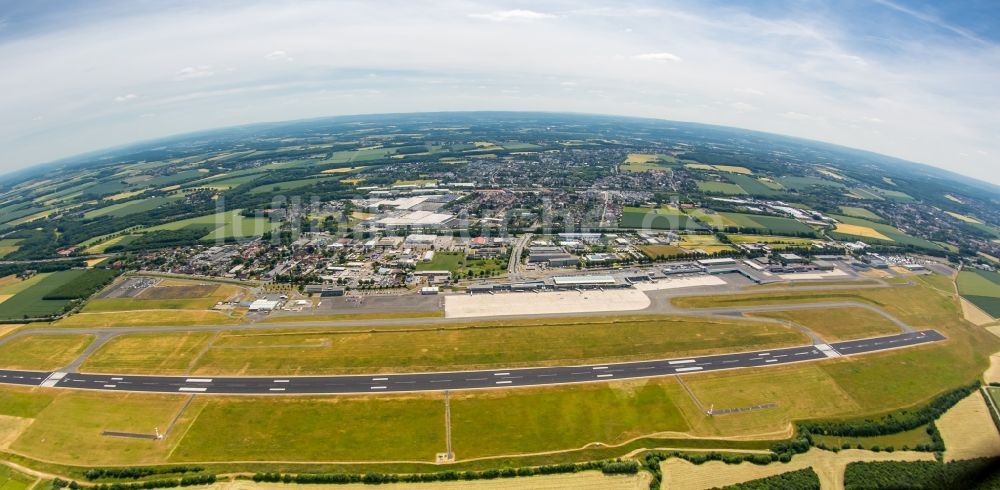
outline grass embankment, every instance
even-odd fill
[[[785,320],[803,325],[820,335],[825,340],[830,342],[863,338],[900,333],[902,329],[890,320],[872,311],[861,308],[837,308],[833,309],[796,310],[754,313],[749,316],[771,318]]]
[[[236,332],[226,332],[210,342],[208,336],[193,337],[188,333],[167,333],[151,335],[126,335],[115,338],[95,353],[82,368],[110,372],[157,372],[161,369],[179,369],[190,364],[193,374],[331,374],[436,371],[598,363],[628,360],[656,359],[807,344],[809,340],[801,333],[778,324],[733,320],[715,320],[674,317],[627,317],[622,319],[578,319],[383,328]],[[162,344],[164,349],[135,349],[143,342]]]

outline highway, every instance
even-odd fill
[[[402,374],[382,374],[339,376],[224,377],[204,376],[151,376],[0,370],[0,383],[21,385],[105,391],[233,395],[348,394],[484,389],[493,389],[620,380],[744,368],[762,367],[856,355],[941,341],[946,339],[934,329],[874,338],[758,351],[684,358],[592,365]]]

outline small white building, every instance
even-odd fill
[[[427,286],[429,287],[425,287],[421,288],[420,293],[422,295],[435,295],[439,294],[439,288],[435,286]]]
[[[252,302],[249,306],[249,312],[270,312],[274,310],[278,306],[280,302],[275,300],[258,299]]]

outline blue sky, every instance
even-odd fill
[[[816,139],[889,154],[1000,183],[1000,111],[1000,2],[809,1],[604,3],[588,1],[527,2],[455,1],[417,2],[308,1],[174,2],[152,1],[0,1],[0,172],[91,150],[176,133],[247,123],[345,114],[450,110],[541,110],[620,114],[728,125]]]

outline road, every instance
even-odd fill
[[[945,338],[933,329],[868,339],[758,351],[673,359],[593,365],[403,374],[383,374],[339,376],[224,377],[160,376],[144,376],[0,370],[0,383],[103,391],[237,395],[344,394],[490,389],[606,381],[675,375],[688,373],[771,366],[868,353],[941,341]]]
[[[512,248],[508,268],[508,275],[511,276],[511,280],[515,280],[520,268],[522,251],[532,236],[529,232],[519,237]]]

